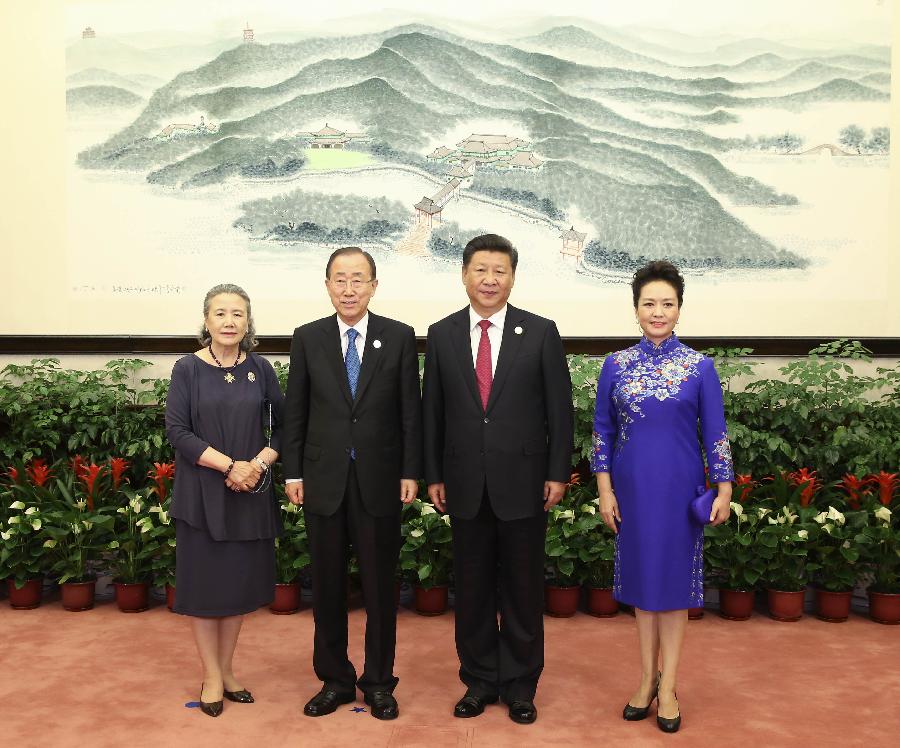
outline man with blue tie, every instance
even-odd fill
[[[473,238],[463,250],[462,279],[470,304],[431,326],[428,331],[423,396],[425,435],[425,478],[433,505],[452,516],[455,592],[455,634],[461,679],[468,688],[455,707],[454,716],[467,719],[482,714],[486,705],[501,699],[514,723],[531,724],[538,717],[534,699],[543,664],[543,584],[546,511],[561,500],[571,471],[573,419],[570,378],[562,342],[554,322],[507,304],[515,280],[518,252],[509,240],[492,233]]]
[[[314,718],[334,712],[339,705],[355,701],[358,686],[376,719],[395,719],[400,711],[393,692],[398,680],[393,672],[396,635],[396,608],[394,582],[400,544],[400,512],[402,504],[414,501],[422,468],[421,402],[415,336],[411,326],[368,312],[368,305],[377,288],[376,267],[370,254],[354,246],[337,249],[327,261],[325,286],[337,314],[298,327],[293,334],[284,418],[282,455],[287,495],[292,502],[303,507],[310,548],[315,628],[313,663],[323,688],[306,704],[303,713]],[[367,616],[364,669],[360,679],[347,654],[346,580],[350,546],[357,555]]]

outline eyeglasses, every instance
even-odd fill
[[[356,291],[360,290],[364,285],[372,282],[372,279],[367,280],[355,279],[350,280],[344,279],[329,279],[329,283],[336,289],[342,291],[347,289],[348,287],[353,290]]]

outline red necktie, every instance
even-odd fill
[[[478,323],[482,330],[477,353],[475,368],[476,377],[483,407],[486,411],[492,383],[492,372],[491,349],[490,340],[488,334],[488,329],[491,325],[490,320],[483,319]]]

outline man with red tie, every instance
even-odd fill
[[[425,476],[432,503],[452,516],[456,615],[456,645],[460,663],[460,678],[468,689],[454,709],[455,717],[476,717],[490,704],[501,698],[514,722],[529,724],[537,718],[534,697],[543,665],[543,590],[546,511],[561,500],[571,471],[573,420],[570,378],[562,342],[554,322],[507,304],[515,279],[518,253],[510,241],[493,233],[473,238],[464,249],[462,279],[471,305],[432,325],[428,331],[424,378]]]

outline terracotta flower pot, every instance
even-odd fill
[[[852,591],[840,592],[835,592],[817,588],[815,591],[816,603],[817,617],[828,622],[845,622],[849,617],[851,605]]]
[[[749,619],[753,611],[755,599],[755,593],[751,590],[734,590],[722,588],[719,592],[720,611],[720,615],[728,620],[741,621]]]
[[[24,610],[37,608],[41,604],[42,584],[41,578],[35,579],[27,580],[22,588],[17,589],[13,577],[7,580],[7,593],[10,605],[13,609]]]
[[[149,606],[149,582],[137,583],[128,583],[114,582],[116,602],[120,611],[127,613],[134,613],[146,611]]]
[[[61,599],[64,610],[75,612],[92,609],[94,606],[96,583],[96,579],[82,582],[66,582],[61,585]]]
[[[448,585],[441,585],[430,588],[425,588],[417,586],[415,589],[415,609],[417,613],[427,616],[434,616],[443,614],[447,610],[448,604]]]
[[[165,586],[166,602],[167,608],[172,611],[175,603],[175,587],[167,583]]]
[[[580,599],[581,588],[577,586],[571,587],[560,587],[547,584],[545,587],[545,597],[546,613],[552,617],[569,617],[573,616],[577,610]]]
[[[869,611],[871,619],[879,623],[891,625],[900,624],[900,593],[882,593],[873,591],[869,591]]]
[[[618,602],[614,599],[612,588],[595,588],[589,587],[587,590],[587,612],[591,615],[598,617],[611,617],[617,615],[619,611]]]
[[[689,620],[695,620],[702,619],[705,613],[705,609],[702,607],[693,607],[688,609],[688,616]]]
[[[785,591],[768,589],[767,594],[769,613],[773,619],[783,622],[794,622],[802,618],[805,595],[805,590],[795,591]]]
[[[296,582],[289,583],[276,583],[274,597],[272,602],[269,606],[270,611],[275,614],[283,615],[296,613],[300,609],[301,601],[300,585]]]

